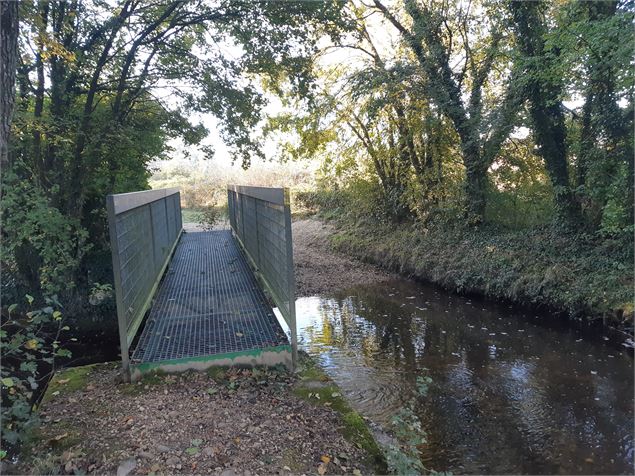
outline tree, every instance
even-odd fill
[[[523,81],[525,94],[530,104],[530,115],[538,146],[554,188],[556,208],[561,220],[568,223],[575,223],[579,221],[579,208],[571,188],[568,169],[567,132],[564,113],[561,101],[564,93],[564,80],[555,67],[559,61],[560,53],[558,48],[547,49],[545,43],[547,28],[541,17],[541,9],[545,8],[545,3],[513,1],[511,3],[514,19],[518,33],[517,40],[524,57],[524,68]]]
[[[521,104],[521,98],[516,87],[516,73],[514,65],[505,57],[504,20],[497,11],[497,6],[483,3],[479,13],[473,3],[451,5],[451,2],[418,2],[414,0],[404,0],[404,9],[397,14],[379,0],[373,0],[373,5],[398,32],[403,42],[412,52],[427,80],[427,95],[452,122],[460,140],[462,156],[466,171],[465,188],[469,221],[473,223],[481,223],[485,211],[487,183],[487,172],[500,150],[501,146],[515,126],[515,118]],[[504,85],[496,95],[499,100],[487,101],[485,85],[495,77]],[[503,81],[496,69],[511,71]]]
[[[18,54],[18,33],[19,29],[18,14],[18,3],[14,1],[0,1],[0,123],[0,168],[5,168],[9,165],[8,146],[10,127],[14,106],[16,69]]]
[[[341,28],[338,2],[246,2],[241,0],[145,2],[137,0],[118,0],[115,5],[94,1],[43,0],[20,4],[23,29],[20,39],[14,175],[9,180],[25,182],[38,207],[40,211],[45,203],[55,217],[59,212],[76,238],[88,233],[88,239],[71,239],[76,248],[72,262],[78,263],[74,281],[81,278],[79,269],[87,270],[94,266],[88,263],[108,246],[103,202],[106,194],[147,188],[148,163],[169,153],[169,139],[180,136],[188,146],[197,146],[206,135],[205,127],[193,124],[186,118],[194,113],[209,113],[219,117],[222,135],[238,160],[247,166],[252,157],[263,156],[254,130],[261,119],[266,100],[258,78],[267,78],[270,84],[290,83],[290,89],[309,92],[308,59],[322,35],[337,35]],[[38,244],[55,241],[57,237],[47,236],[37,243],[25,238],[24,230],[3,228],[4,239],[15,241],[8,268],[24,278],[46,261]],[[48,229],[39,220],[45,216],[33,210],[3,209],[4,221],[20,226],[19,216],[29,212],[34,220],[23,221],[40,230]],[[90,253],[79,249],[86,242],[94,244]],[[42,275],[38,276],[26,280],[32,286]]]
[[[583,58],[584,67],[578,76],[574,75],[570,81],[576,92],[584,101],[580,113],[572,119],[572,129],[578,133],[574,143],[575,186],[586,218],[594,228],[599,227],[604,230],[628,227],[633,221],[634,154],[633,149],[633,103],[634,75],[630,64],[635,43],[632,30],[633,13],[627,1],[573,3],[562,15],[564,25],[556,40],[561,44],[565,55],[566,70],[575,71],[574,64]]]
[[[337,171],[345,168],[348,175],[359,165],[363,170],[366,164],[380,186],[384,210],[397,222],[410,214],[413,206],[421,210],[437,204],[443,179],[443,162],[452,156],[448,146],[451,133],[445,120],[425,94],[427,79],[417,67],[404,49],[381,46],[383,32],[368,28],[366,20],[370,9],[348,5],[347,12],[356,26],[348,34],[319,53],[315,74],[321,87],[312,101],[295,100],[292,110],[271,120],[269,130],[297,134],[297,143],[284,143],[282,154],[295,159],[320,156]],[[347,56],[346,65],[328,65],[327,55],[334,53]],[[418,189],[417,200],[411,200],[409,191],[414,187]]]

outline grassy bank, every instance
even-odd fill
[[[331,238],[332,245],[338,250],[404,275],[436,284],[455,292],[480,295],[490,298],[543,308],[578,319],[603,319],[622,327],[631,327],[633,310],[633,265],[632,244],[584,233],[573,233],[549,226],[511,230],[500,226],[486,225],[474,228],[447,221],[441,221],[425,224],[414,222],[391,223],[377,214],[363,213],[362,206],[334,193],[323,192],[300,195],[296,198],[320,218],[334,225],[336,231]]]

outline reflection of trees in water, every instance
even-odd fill
[[[353,335],[357,342],[350,341],[346,343],[355,347],[359,344],[367,358],[375,359],[378,352],[385,359],[391,361],[396,369],[412,370],[416,369],[416,352],[413,340],[413,328],[412,313],[396,306],[392,303],[376,295],[369,294],[360,296],[348,297],[340,301],[342,308],[347,310],[348,325],[355,328]],[[416,376],[411,372],[406,372],[407,379],[414,381]],[[419,332],[425,336],[425,329],[422,325]]]
[[[308,343],[318,350],[331,347],[355,358],[369,369],[390,369],[393,380],[382,383],[410,395],[423,368],[428,368],[433,381],[429,397],[419,401],[415,409],[428,432],[428,442],[422,455],[433,468],[441,470],[461,464],[467,471],[485,467],[503,472],[518,470],[552,472],[560,468],[574,469],[587,458],[592,457],[605,468],[615,468],[617,473],[632,456],[632,439],[624,440],[632,428],[632,375],[627,375],[625,366],[611,366],[597,348],[576,343],[575,336],[553,335],[557,331],[522,322],[523,333],[513,334],[514,327],[497,316],[470,310],[469,320],[460,312],[446,313],[441,304],[428,306],[424,313],[416,311],[416,303],[410,301],[402,307],[398,297],[391,299],[372,290],[355,295],[320,300],[318,317]],[[496,332],[500,337],[488,337],[488,332]],[[500,340],[501,331],[510,333]],[[615,458],[615,467],[609,460]]]

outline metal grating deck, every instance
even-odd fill
[[[157,293],[144,328],[132,357],[132,363],[158,362],[236,352],[284,345],[288,345],[287,337],[278,322],[241,250],[229,230],[215,230],[206,232],[189,232],[183,234]]]

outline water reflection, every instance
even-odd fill
[[[427,374],[434,379],[427,400],[417,407],[430,438],[423,452],[426,466],[458,473],[633,473],[633,363],[631,357],[597,337],[583,335],[583,331],[547,318],[515,313],[505,306],[475,302],[405,281],[398,281],[388,286],[350,290],[340,295],[298,299],[297,311],[300,342],[305,350],[316,357],[339,385],[354,407],[377,423],[388,427],[391,418],[405,402],[414,396],[417,376]]]

